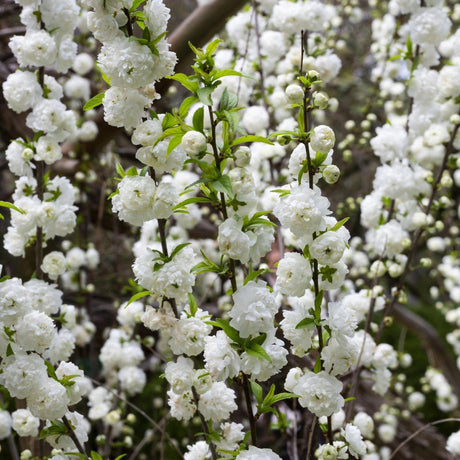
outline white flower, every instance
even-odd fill
[[[358,427],[362,435],[366,438],[373,438],[374,423],[373,418],[364,412],[358,412],[355,416],[353,420],[353,424]]]
[[[237,405],[234,400],[236,396],[234,391],[226,386],[224,382],[214,382],[209,390],[200,395],[198,406],[198,409],[206,420],[211,420],[214,422],[227,419],[232,412],[237,409]]]
[[[390,424],[384,423],[385,424],[381,424],[378,428],[378,434],[381,440],[386,444],[387,444],[391,443],[394,439],[396,435],[396,428]]]
[[[149,84],[166,75],[162,75],[159,67],[156,66],[160,58],[155,56],[151,51],[148,46],[143,45],[136,41],[128,39],[124,37],[120,37],[104,44],[98,56],[98,63],[101,69],[111,80],[113,86],[133,88],[139,88]]]
[[[24,316],[16,325],[16,340],[18,345],[22,347],[26,351],[35,351],[41,354],[49,346],[56,332],[55,326],[53,320],[43,312],[34,311]]]
[[[75,58],[75,59],[72,66],[73,70],[78,74],[83,76],[84,75],[88,73],[93,69],[94,63],[93,57],[90,54],[86,53],[79,53]]]
[[[42,263],[41,268],[45,274],[46,272],[50,278],[54,280],[60,275],[62,275],[66,269],[66,259],[63,253],[59,251],[52,251],[45,256]]]
[[[233,451],[237,449],[240,443],[244,438],[243,424],[231,422],[227,422],[220,425],[222,436],[216,443],[217,448],[222,450]]]
[[[412,392],[408,397],[408,405],[411,411],[415,411],[420,408],[425,404],[426,399],[424,394],[420,392]]]
[[[118,377],[120,384],[121,389],[127,392],[128,395],[132,395],[137,394],[142,392],[146,383],[146,376],[143,370],[136,366],[126,366],[118,371]]]
[[[12,418],[9,412],[5,410],[0,410],[0,440],[6,439],[11,433],[12,422]]]
[[[242,118],[241,122],[245,129],[251,134],[256,134],[261,132],[269,126],[269,115],[267,111],[263,106],[251,106],[246,109]]]
[[[18,71],[11,73],[3,84],[3,93],[9,107],[17,113],[23,112],[35,106],[39,101],[42,95],[42,89],[38,82],[37,77],[34,73],[26,71]]]
[[[239,287],[233,295],[234,305],[229,314],[231,318],[230,325],[238,330],[242,338],[248,338],[250,335],[255,336],[262,332],[268,332],[273,329],[274,316],[278,310],[278,306],[273,295],[268,289],[265,282],[259,280],[257,281],[249,281],[246,285]]]
[[[205,341],[204,354],[205,366],[213,379],[222,381],[237,376],[240,370],[240,359],[238,353],[231,347],[231,343],[224,331],[217,331],[214,336],[206,336]]]
[[[114,86],[106,91],[103,99],[104,113],[104,120],[110,125],[118,127],[124,127],[127,129],[134,128],[141,123],[145,111],[145,107],[150,103],[149,99],[141,94],[138,90],[129,88],[122,88]]]
[[[169,398],[168,400],[168,404],[170,407],[172,417],[176,418],[178,420],[182,420],[186,421],[192,418],[196,410],[196,406],[193,400],[193,396],[191,390],[184,393],[177,394],[173,390],[169,390],[167,394]]]
[[[40,422],[39,418],[35,417],[28,409],[18,409],[12,413],[12,425],[13,429],[17,432],[19,436],[37,436]]]
[[[298,104],[302,102],[304,96],[304,92],[303,90],[299,85],[295,84],[291,84],[287,86],[285,91],[288,102],[292,104]]]
[[[138,125],[134,131],[131,138],[133,144],[138,145],[149,146],[153,146],[156,142],[163,132],[161,122],[159,119],[153,119],[151,120],[147,120]]]
[[[451,23],[446,13],[442,8],[436,7],[430,8],[420,8],[417,12],[413,14],[408,24],[408,26],[412,40],[414,44],[426,45],[430,44],[436,46],[440,44],[449,34]]]
[[[335,135],[333,130],[329,126],[323,125],[319,125],[313,129],[310,138],[310,145],[312,149],[316,152],[327,153],[334,147],[335,141]]]
[[[42,29],[38,31],[27,31],[24,36],[16,35],[11,38],[9,45],[11,49],[18,61],[20,67],[37,66],[35,67],[46,66],[51,66],[54,62],[57,56],[57,49],[56,42],[52,36],[46,31]]]
[[[54,420],[63,417],[67,411],[67,406],[69,402],[69,398],[65,387],[55,380],[51,378],[46,378],[35,384],[33,390],[27,395],[27,403],[32,414],[42,419]]]
[[[306,290],[309,286],[312,278],[312,273],[309,261],[299,253],[290,252],[285,254],[284,257],[279,261],[276,274],[277,276],[275,288],[285,295],[299,297],[304,295]]]
[[[455,455],[460,454],[460,431],[456,431],[458,432],[453,433],[448,437],[446,445],[446,449],[450,452]]]
[[[242,353],[241,358],[241,370],[245,373],[250,375],[253,380],[265,381],[280,371],[287,363],[286,357],[288,353],[283,342],[272,335],[274,331],[271,331],[269,337],[266,338],[262,346],[265,351],[270,358],[270,362],[258,356],[254,356],[246,352]]]
[[[300,185],[294,183],[291,187],[291,191],[286,195],[281,196],[279,203],[275,206],[274,211],[275,216],[279,219],[282,225],[286,227],[299,238],[306,241],[311,241],[313,233],[325,230],[326,226],[325,217],[331,213],[328,199],[322,196],[318,188],[311,189],[305,181]]]
[[[324,371],[315,374],[308,370],[302,375],[298,373],[298,369],[294,368],[289,371],[285,385],[287,390],[299,395],[299,402],[302,407],[307,408],[317,416],[329,416],[338,411],[344,406],[344,400],[340,393],[343,385],[338,379]],[[294,380],[291,379],[296,375]]]
[[[220,224],[217,241],[219,248],[219,250],[233,259],[238,260],[245,264],[249,261],[249,249],[251,245],[250,237],[247,233],[242,231],[242,220],[238,221],[232,217],[230,217]]]
[[[180,319],[174,323],[174,325],[171,331],[171,337],[168,343],[175,355],[184,354],[190,356],[195,356],[203,351],[205,344],[205,340],[213,328],[205,322],[206,313],[199,308],[196,315],[192,317],[189,317],[183,312]]]
[[[149,249],[137,257],[133,265],[133,270],[136,278],[142,286],[151,291],[153,296],[159,298],[163,297],[168,298],[174,298],[179,302],[186,301],[187,295],[191,290],[195,283],[195,276],[190,272],[192,267],[196,264],[196,259],[193,250],[189,247],[185,247],[174,257],[172,261],[162,264]],[[160,264],[160,268],[154,269],[156,264]]]
[[[379,156],[382,162],[389,162],[397,158],[402,159],[407,156],[408,140],[407,132],[404,127],[396,124],[394,125],[386,124],[382,127],[376,128],[377,136],[371,139],[370,143],[376,155]]]
[[[118,185],[117,189],[119,193],[112,197],[112,211],[118,213],[120,219],[134,225],[141,226],[144,222],[154,218],[153,204],[155,199],[156,188],[155,181],[148,176],[142,176],[138,175],[132,176],[126,175]]]
[[[331,265],[337,263],[341,258],[345,249],[345,242],[339,233],[335,231],[328,231],[315,238],[309,247],[312,258],[316,259],[322,265]]]
[[[250,446],[248,450],[241,451],[235,459],[236,460],[281,460],[281,457],[279,456],[270,449],[266,448],[265,449],[254,447],[256,446]]]
[[[89,381],[84,375],[83,371],[77,367],[74,363],[62,361],[56,369],[56,375],[61,381],[64,377],[68,377],[72,385],[68,388],[67,393],[69,397],[69,404],[74,404],[78,403],[81,399],[83,395],[86,395],[89,390],[88,385]]]
[[[194,366],[193,362],[190,358],[186,358],[182,356],[179,356],[176,362],[167,362],[165,369],[165,377],[171,386],[172,390],[177,394],[185,393],[185,392],[190,390],[193,382],[194,370]]]
[[[200,132],[191,130],[193,131],[187,131],[182,138],[181,144],[186,153],[192,156],[196,156],[201,152],[206,150],[207,146],[207,141],[205,136]]]
[[[292,311],[284,310],[283,313],[284,318],[281,322],[281,327],[283,331],[285,338],[291,342],[292,346],[292,352],[297,356],[303,357],[311,347],[312,343],[312,337],[315,327],[313,319],[308,310],[315,306],[310,291],[306,291],[309,293],[302,299],[309,298],[305,301],[295,302],[291,302],[293,309]],[[298,329],[296,327],[300,322],[309,317],[311,320],[310,324]]]
[[[211,452],[208,444],[204,441],[199,441],[194,444],[187,446],[188,451],[184,455],[184,460],[205,460],[211,458]]]
[[[349,444],[349,448],[350,454],[356,458],[360,458],[360,456],[366,454],[366,445],[363,440],[359,428],[350,423],[347,423],[343,434],[347,443]]]

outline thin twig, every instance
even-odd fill
[[[420,428],[401,443],[392,453],[388,460],[392,460],[399,451],[408,443],[419,434],[430,427],[440,424],[448,422],[460,422],[460,418],[445,418],[447,419],[443,419],[429,423]]]
[[[252,404],[250,392],[250,388],[249,381],[246,374],[242,372],[243,384],[243,390],[246,402],[248,416],[250,424],[252,444],[257,447],[257,438],[256,423],[252,409]]]
[[[64,415],[62,418],[63,422],[66,427],[68,431],[68,434],[72,440],[75,444],[77,448],[80,453],[89,457],[89,453],[90,452],[85,449],[76,435],[76,434],[72,425],[66,416]]]

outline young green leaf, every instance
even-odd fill
[[[94,108],[102,104],[103,99],[105,94],[105,91],[101,93],[97,94],[84,104],[83,109],[84,110],[86,111]]]
[[[139,300],[139,299],[147,296],[151,294],[150,291],[146,291],[148,290],[140,292],[139,292],[133,295],[129,300],[125,306],[125,308],[135,301]]]

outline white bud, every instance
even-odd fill
[[[33,150],[29,148],[25,148],[22,153],[21,158],[25,161],[29,161],[33,158],[34,154]]]
[[[302,103],[304,95],[304,91],[303,90],[299,85],[295,84],[291,84],[286,88],[285,92],[286,96],[288,102],[292,104],[298,104]]]
[[[335,141],[335,135],[333,130],[329,126],[323,125],[319,125],[313,129],[310,138],[310,145],[312,149],[316,152],[327,153],[334,147]]]
[[[323,177],[328,184],[333,184],[337,182],[340,176],[340,169],[335,165],[329,165],[324,168],[323,173]]]
[[[322,110],[326,109],[327,108],[329,103],[329,99],[326,93],[322,92],[315,92],[313,96],[313,101],[315,106]]]
[[[205,136],[201,132],[195,131],[189,131],[183,135],[182,142],[181,141],[182,146],[187,153],[191,155],[196,155],[203,151],[207,149],[207,141]]]
[[[240,167],[244,167],[248,165],[249,165],[250,160],[251,156],[251,152],[249,148],[245,146],[243,146],[238,148],[235,152],[235,162],[236,166]]]

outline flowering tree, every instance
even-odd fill
[[[364,7],[358,1],[266,0],[247,2],[200,1],[197,9],[167,38],[170,9],[160,0],[16,0],[4,9],[19,14],[22,26],[4,28],[12,55],[2,84],[7,116],[15,119],[17,135],[5,145],[0,206],[5,207],[0,290],[0,382],[1,388],[0,435],[6,458],[19,459],[252,459],[395,459],[426,455],[425,439],[435,446],[429,457],[446,459],[460,454],[458,399],[460,395],[460,264],[457,257],[460,126],[460,6],[449,0],[374,0]]]

